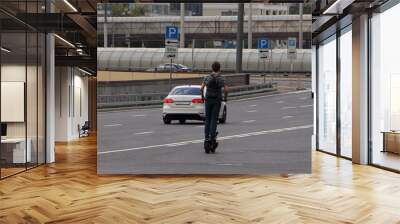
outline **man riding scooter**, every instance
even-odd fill
[[[228,87],[225,83],[225,78],[220,75],[220,68],[221,66],[219,62],[214,62],[212,65],[212,73],[205,77],[203,82],[201,86],[201,94],[204,101],[205,99],[205,136],[204,149],[207,154],[211,152],[214,153],[218,145],[216,138],[218,133],[217,130],[217,125],[218,117],[222,100],[227,101]],[[206,88],[206,93],[204,96],[204,90]],[[223,90],[224,96],[222,93]]]

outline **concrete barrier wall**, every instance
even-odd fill
[[[171,90],[170,85],[169,79],[156,79],[152,80],[143,80],[121,81],[99,81],[97,87],[97,92],[99,97],[106,95],[136,94],[161,93],[169,92]],[[249,74],[235,74],[233,75],[224,75],[226,81],[229,86],[238,86],[245,85],[249,84]],[[171,85],[172,87],[180,85],[199,85],[203,82],[203,77],[195,77],[193,78],[180,78],[171,80]]]
[[[98,108],[114,108],[130,106],[136,106],[161,103],[163,98],[169,93],[171,89],[169,79],[157,79],[155,80],[141,80],[119,81],[98,81],[97,88],[97,98]],[[260,88],[267,88],[264,86],[255,86],[249,87],[249,74],[230,74],[224,76],[228,85],[230,86],[233,92],[237,92],[249,90],[253,91]],[[195,77],[191,78],[184,78],[172,79],[172,87],[180,85],[199,85],[203,82],[203,77]]]
[[[168,91],[163,93],[134,94],[105,95],[98,96],[98,102],[97,108],[101,110],[106,109],[114,109],[130,107],[147,106],[161,105],[163,99],[168,95]],[[250,95],[259,94],[264,94],[270,92],[277,92],[276,83],[267,83],[265,84],[248,85],[240,86],[235,86],[230,88],[229,99],[235,99],[243,97]]]

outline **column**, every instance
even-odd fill
[[[242,63],[243,43],[243,33],[244,13],[244,3],[238,3],[238,13],[237,20],[238,18],[237,24],[237,28],[236,47],[236,73],[241,73],[242,71]]]
[[[252,3],[250,3],[252,2],[248,3],[249,8],[248,21],[248,49],[252,49],[252,32],[253,34],[252,28],[253,24],[252,26]]]
[[[368,164],[368,15],[365,14],[353,19],[352,32],[352,86],[352,93],[353,97],[352,102],[352,159],[354,163],[361,164]]]
[[[46,163],[51,163],[55,161],[55,146],[54,142],[55,138],[55,42],[53,34],[47,34],[46,39]]]
[[[313,114],[313,134],[311,137],[311,144],[312,150],[316,150],[317,149],[316,144],[317,138],[316,140],[317,126],[318,125],[316,121],[317,113],[317,99],[316,95],[317,91],[317,57],[318,51],[317,53],[317,48],[314,44],[312,47],[312,83],[313,103],[314,107]]]

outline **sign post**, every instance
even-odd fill
[[[259,59],[262,59],[264,64],[264,69],[263,80],[264,85],[266,81],[266,61],[270,59],[271,57],[270,44],[269,39],[265,38],[266,39],[258,39],[258,45],[259,55]]]
[[[294,37],[290,37],[288,38],[287,49],[287,56],[291,63],[290,70],[290,71],[293,77],[293,59],[294,61],[297,57],[297,39]],[[300,86],[300,81],[298,76],[297,83],[297,90],[301,89]]]
[[[179,28],[174,26],[167,26],[165,30],[165,53],[164,55],[165,57],[170,59],[170,65],[169,63],[170,69],[170,76],[169,80],[170,90],[172,87],[172,67],[173,59],[176,58],[178,52],[179,36]]]
[[[172,64],[173,60],[171,56],[170,61],[170,70],[169,85],[170,89],[172,89]]]
[[[287,46],[288,59],[296,59],[297,55],[297,39],[293,37],[289,37],[288,39]]]

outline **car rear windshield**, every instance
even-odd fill
[[[201,91],[200,88],[190,87],[181,87],[183,88],[178,88],[174,89],[171,93],[171,95],[201,95]]]

